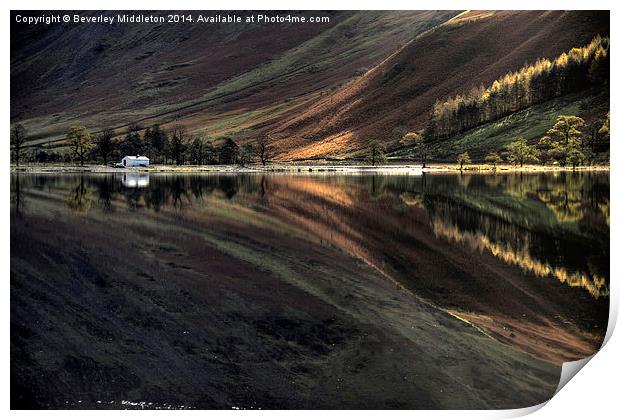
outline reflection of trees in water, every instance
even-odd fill
[[[458,185],[463,189],[467,189],[468,188],[471,181],[471,175],[465,175],[461,173],[457,177],[458,181]]]
[[[114,211],[114,201],[125,202],[128,208],[134,210],[145,208],[157,211],[168,205],[177,210],[183,210],[189,208],[196,203],[203,204],[206,197],[211,196],[231,200],[240,192],[247,194],[255,194],[264,200],[269,191],[269,184],[265,176],[246,175],[170,176],[151,176],[148,188],[131,188],[123,186],[117,176],[113,175],[69,177],[62,185],[56,186],[70,190],[67,201],[68,206],[74,210],[87,211],[92,204],[92,191],[97,195],[97,204],[103,211]]]
[[[372,175],[370,181],[369,189],[370,193],[373,198],[378,198],[384,195],[386,187],[386,177],[382,176]]]
[[[487,250],[503,260],[543,276],[551,275],[562,281],[588,288],[593,295],[605,293],[609,267],[609,176],[584,173],[529,174],[475,176],[471,175],[387,176],[378,175],[350,176],[337,175],[311,179],[295,178],[296,189],[302,184],[317,196],[335,200],[345,208],[369,197],[373,200],[386,195],[400,196],[403,204],[422,206],[429,212],[436,235],[467,243],[473,247]],[[222,200],[234,200],[244,205],[269,207],[270,198],[279,189],[288,189],[289,177],[282,177],[276,182],[263,174],[151,175],[148,188],[126,188],[117,175],[31,175],[20,177],[13,173],[11,177],[11,202],[17,214],[23,209],[24,196],[30,189],[47,190],[62,190],[68,207],[75,212],[86,212],[94,205],[105,211],[111,211],[125,202],[126,208],[159,210],[166,207],[181,211],[196,205],[206,205],[206,197]],[[366,194],[354,194],[363,190]]]
[[[116,185],[113,175],[107,175],[100,178],[96,178],[93,182],[97,191],[99,205],[106,211],[111,211],[114,209],[112,205],[112,198],[116,191]]]
[[[462,230],[455,225],[450,225],[440,218],[433,218],[432,223],[435,234],[439,237],[461,243],[465,243],[472,248],[481,251],[489,251],[493,255],[506,263],[517,266],[540,277],[553,276],[561,282],[573,287],[581,287],[587,290],[593,297],[608,296],[609,292],[605,277],[595,273],[585,273],[579,270],[572,270],[564,267],[539,260],[530,254],[532,247],[526,244],[519,248],[516,244],[494,242],[491,238],[480,231],[474,233]],[[523,240],[518,242],[527,242]]]
[[[264,176],[226,175],[166,176],[151,176],[148,187],[144,188],[134,188],[123,186],[119,174],[94,174],[32,175],[22,176],[18,174],[11,174],[11,199],[12,207],[17,213],[23,209],[24,193],[31,190],[47,190],[52,193],[65,190],[65,203],[74,212],[86,212],[95,205],[103,211],[115,211],[115,204],[125,203],[128,208],[135,210],[145,208],[157,211],[166,206],[181,210],[186,209],[212,195],[228,200],[232,199],[240,192],[247,194],[255,194],[265,197],[270,190]]]
[[[93,202],[93,198],[92,193],[90,188],[84,180],[84,176],[80,176],[77,185],[71,189],[65,198],[65,201],[68,207],[75,213],[86,213],[91,207]]]
[[[607,199],[603,200],[602,202],[598,203],[598,207],[605,220],[607,226],[609,227],[610,223],[610,205],[608,197]]]
[[[14,212],[16,216],[20,216],[24,206],[24,202],[20,182],[20,174],[15,174],[11,176],[10,197],[11,205]]]
[[[553,213],[558,222],[578,222],[594,212],[601,212],[604,218],[604,213],[598,206],[600,202],[605,201],[609,194],[609,178],[588,172],[556,172],[533,175],[519,174],[514,176],[490,177],[485,177],[488,186],[498,188],[515,197],[533,199],[544,203]]]
[[[190,197],[188,193],[188,183],[182,181],[182,179],[178,177],[174,177],[171,184],[170,195],[172,206],[176,209],[181,210],[187,207],[191,206],[192,202]],[[202,196],[196,197],[201,198]]]
[[[425,208],[428,212],[436,236],[466,244],[474,249],[489,251],[506,263],[516,265],[541,277],[552,276],[564,283],[586,289],[595,297],[608,294],[607,280],[609,276],[609,178],[607,174],[558,172],[554,173],[475,176],[427,176],[416,190],[400,194],[403,202]]]

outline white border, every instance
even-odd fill
[[[400,0],[371,1],[367,0],[351,1],[318,0],[312,1],[289,1],[275,0],[255,1],[229,0],[222,4],[228,10],[346,10],[465,9],[522,9],[560,10],[611,9],[611,30],[613,39],[618,15],[611,1],[540,0],[504,1],[456,1],[436,0],[431,3]],[[617,357],[620,353],[620,345],[617,338],[608,341],[604,348],[596,355],[577,379],[569,382],[544,408],[534,414],[534,418],[593,419],[605,419],[618,412],[617,378],[620,372]],[[10,125],[10,9],[23,10],[31,9],[38,10],[137,10],[141,9],[158,10],[222,10],[217,3],[191,0],[162,1],[118,0],[96,1],[58,0],[53,3],[40,1],[26,0],[7,2],[2,27],[1,52],[6,61],[3,67],[3,111],[6,134]],[[8,238],[2,245],[2,265],[4,269],[2,294],[5,307],[1,333],[5,341],[2,352],[4,363],[0,394],[4,408],[8,411],[10,404],[10,333],[9,279],[10,275],[10,221],[9,186],[8,177],[0,185],[0,196],[4,203],[4,215],[1,225],[2,238]],[[393,411],[388,414],[398,418],[450,418],[469,419],[514,417],[538,410],[541,406],[529,409],[501,411]],[[287,419],[293,414],[297,419],[334,418],[341,412],[317,412],[313,411],[297,412],[281,411],[268,413],[269,417]],[[49,411],[45,412],[11,412],[12,417],[23,418],[43,416],[50,418],[82,418],[84,414],[77,411]],[[614,202],[620,179],[616,170],[620,146],[612,140],[611,198]],[[244,418],[253,418],[266,414],[259,411],[224,411],[207,413],[221,419]],[[611,205],[611,260],[615,261],[617,254],[615,250],[620,243],[620,235],[613,227],[619,211]],[[148,412],[148,416],[185,416],[193,418],[203,418],[205,414],[201,411],[179,412],[159,412]],[[144,415],[143,412],[120,412],[92,411],[87,414],[96,418]],[[617,317],[618,307],[618,294],[612,286],[610,333]],[[341,413],[362,418],[375,418],[375,411]],[[4,169],[9,167],[8,143],[1,153]],[[617,80],[615,54],[612,58],[612,80]],[[613,117],[611,131],[620,133],[620,124]],[[618,264],[612,264],[610,278],[615,279],[618,272]],[[616,98],[616,84],[611,83],[611,97]],[[612,109],[615,102],[612,98]]]

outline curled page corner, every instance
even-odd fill
[[[516,409],[506,410],[500,412],[498,418],[513,418],[525,416],[533,413],[541,409],[582,369],[595,355],[595,354],[580,360],[563,363],[560,378],[556,389],[553,395],[550,399],[539,404],[533,406]],[[608,329],[609,332],[612,328]]]
[[[522,408],[505,410],[493,412],[497,414],[493,418],[501,418],[503,419],[508,418],[512,418],[523,417],[531,414],[541,409],[547,404],[549,400],[548,400],[539,404],[527,407]]]
[[[593,354],[585,358],[579,360],[563,363],[559,382],[555,392],[554,396],[587,364],[608,342],[614,332],[616,324],[618,311],[618,297],[613,295],[612,296],[609,311],[608,325],[604,340],[603,341],[600,348]],[[532,407],[537,409],[535,411],[545,405],[547,403],[544,403],[538,406]]]
[[[554,396],[591,360],[608,342],[614,331],[617,318],[617,302],[615,298],[610,304],[608,325],[605,337],[598,351],[590,356],[579,360],[563,363],[560,379],[557,387]]]
[[[554,394],[554,397],[577,373],[595,356],[596,352],[595,354],[579,360],[568,362],[563,363],[562,368],[560,379],[558,385]]]

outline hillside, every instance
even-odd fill
[[[363,78],[348,85],[332,96],[319,101],[307,111],[276,127],[281,139],[281,149],[287,150],[283,158],[308,158],[324,155],[350,155],[360,150],[369,139],[396,139],[404,132],[422,129],[428,118],[429,110],[436,99],[467,92],[481,83],[487,84],[500,76],[540,57],[553,57],[570,48],[588,43],[596,34],[607,34],[609,30],[609,14],[596,12],[527,11],[504,11],[493,13],[478,13],[468,12],[418,37],[389,59],[375,68]]]
[[[278,110],[290,109],[299,102],[328,91],[354,78],[357,70],[372,66],[420,33],[454,16],[456,12],[438,11],[378,12],[343,12],[322,12],[331,19],[329,23],[308,25],[276,24],[220,25],[206,27],[198,25],[61,25],[45,27],[13,27],[11,43],[11,122],[22,122],[28,130],[32,143],[44,143],[62,138],[68,125],[77,120],[93,130],[109,127],[118,128],[137,122],[144,124],[176,122],[185,124],[192,130],[204,130],[217,134],[219,126],[231,131],[239,131],[248,117],[255,125],[257,112],[272,115]]]
[[[435,142],[425,145],[427,154],[433,157],[433,161],[444,162],[453,161],[455,156],[466,151],[474,161],[482,162],[489,151],[502,150],[517,137],[522,137],[528,140],[536,141],[541,138],[560,115],[581,115],[587,118],[591,114],[597,116],[605,115],[609,107],[609,92],[595,92],[590,90],[568,95],[536,105],[512,114],[493,122],[485,124],[461,134],[456,135],[448,140]],[[402,147],[392,152],[391,157],[395,159],[419,159],[420,155],[419,147]]]
[[[196,25],[96,26],[14,27],[11,42],[11,123],[22,122],[28,131],[28,146],[61,147],[68,126],[79,122],[95,133],[106,127],[122,132],[136,122],[142,126],[183,124],[190,132],[214,138],[229,136],[241,144],[267,133],[279,160],[357,156],[372,138],[393,145],[404,133],[423,130],[434,101],[467,92],[539,58],[552,58],[565,51],[586,44],[597,34],[609,35],[609,12],[543,11],[458,12],[442,11],[372,12],[324,12],[331,22],[312,25],[242,25],[201,27]]]

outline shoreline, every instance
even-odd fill
[[[18,167],[12,164],[10,169],[11,173],[32,173],[36,174],[53,173],[191,173],[313,173],[382,174],[421,175],[425,173],[472,173],[488,174],[526,172],[530,173],[541,172],[573,172],[572,167],[565,167],[538,165],[526,165],[522,167],[510,165],[498,165],[496,169],[487,164],[463,166],[462,172],[457,164],[431,164],[424,168],[419,164],[365,165],[343,164],[303,164],[286,164],[254,165],[243,167],[236,165],[153,165],[148,167],[132,168],[118,168],[102,165],[23,165]],[[596,165],[594,166],[583,166],[575,168],[574,172],[609,172],[611,166],[605,165]]]

